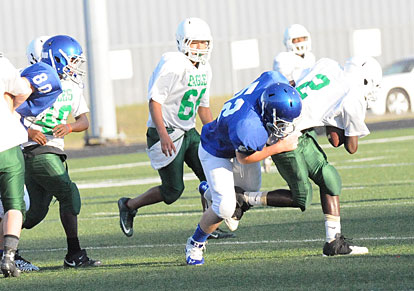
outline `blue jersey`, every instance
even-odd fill
[[[23,117],[30,116],[36,116],[52,106],[62,91],[60,79],[55,69],[47,64],[40,62],[28,67],[22,71],[21,76],[27,78],[35,90],[23,104],[18,107],[16,111]]]
[[[225,103],[219,116],[213,121],[207,124],[202,128],[201,139],[201,144],[205,150],[214,156],[222,158],[234,158],[236,150],[248,154],[262,150],[267,142],[268,136],[267,130],[263,124],[261,114],[262,111],[260,99],[262,94],[267,87],[275,83],[284,83],[288,84],[288,80],[278,72],[274,71],[264,72],[264,73],[250,85],[239,92],[231,99]]]

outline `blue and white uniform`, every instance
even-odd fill
[[[22,71],[21,76],[29,80],[32,86],[35,90],[30,96],[22,105],[18,107],[16,111],[23,117],[30,116],[37,116],[45,110],[51,107],[62,92],[62,89],[60,79],[55,69],[47,64],[39,62],[28,67]]]
[[[257,79],[224,104],[223,108],[217,119],[205,125],[202,130],[201,137],[201,144],[199,148],[199,156],[209,185],[213,202],[212,209],[218,216],[224,219],[232,218],[236,204],[234,186],[238,186],[247,191],[256,192],[261,188],[261,171],[259,162],[245,165],[241,165],[236,158],[236,151],[251,154],[264,148],[268,138],[268,133],[262,122],[260,99],[262,94],[267,87],[275,83],[284,83],[288,84],[288,80],[279,73],[274,71],[264,73]]]

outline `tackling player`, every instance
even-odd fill
[[[77,219],[81,206],[80,194],[76,184],[72,182],[68,174],[67,165],[65,161],[67,157],[64,151],[64,137],[72,132],[81,132],[87,129],[89,125],[87,116],[88,108],[82,92],[83,86],[82,77],[85,73],[81,67],[85,60],[81,46],[75,39],[65,35],[58,35],[50,38],[44,43],[40,62],[36,64],[49,65],[53,67],[61,80],[63,91],[57,100],[47,109],[24,118],[24,123],[28,130],[30,140],[22,145],[25,158],[26,170],[25,181],[30,199],[30,205],[23,227],[27,229],[31,229],[43,220],[47,214],[53,195],[59,201],[60,219],[66,234],[68,251],[64,259],[64,267],[77,267],[98,266],[102,264],[99,260],[93,260],[88,257],[85,249],[81,249],[78,237],[78,226]],[[70,113],[74,116],[75,122],[68,124],[67,119]]]
[[[293,122],[300,114],[302,105],[298,92],[292,87],[281,82],[288,82],[280,73],[272,71],[263,73],[260,77],[225,103],[222,110],[217,119],[203,127],[201,137],[201,143],[199,149],[199,155],[207,180],[212,199],[212,204],[203,215],[195,231],[194,235],[188,238],[186,246],[186,262],[190,265],[199,265],[204,264],[203,252],[207,238],[224,220],[232,218],[236,208],[235,185],[249,191],[259,191],[261,184],[261,176],[260,161],[269,156],[278,153],[295,149],[297,145],[297,135],[289,135],[294,131]]]
[[[212,73],[209,60],[213,45],[213,41],[209,26],[206,22],[198,18],[187,18],[179,24],[176,33],[178,52],[170,52],[163,54],[150,79],[148,90],[148,97],[150,114],[147,124],[147,152],[153,168],[158,170],[162,184],[149,189],[144,193],[132,199],[124,197],[118,200],[118,204],[120,216],[120,226],[123,233],[130,238],[133,234],[133,220],[140,207],[161,202],[168,204],[174,203],[181,195],[184,190],[183,172],[185,163],[191,168],[200,181],[205,181],[205,176],[197,153],[201,135],[195,130],[196,113],[204,125],[213,120],[209,105],[209,95]]]
[[[367,248],[350,245],[341,233],[339,196],[342,188],[341,178],[336,170],[328,161],[326,155],[317,142],[314,127],[323,126],[332,126],[342,131],[344,135],[345,147],[349,153],[355,153],[358,146],[358,139],[367,135],[369,131],[364,121],[367,108],[375,97],[382,78],[382,70],[378,62],[370,57],[353,57],[348,60],[343,68],[336,62],[330,59],[322,59],[316,63],[314,67],[308,70],[298,82],[297,89],[303,101],[302,115],[296,125],[296,129],[301,131],[298,148],[294,151],[273,155],[272,158],[280,174],[288,184],[290,191],[244,193],[245,200],[250,206],[257,205],[265,205],[279,207],[299,207],[303,212],[312,201],[312,186],[310,179],[319,186],[321,204],[325,219],[326,242],[323,249],[323,256],[364,254],[369,252]],[[282,192],[284,197],[284,203],[279,203],[277,199],[281,197]]]

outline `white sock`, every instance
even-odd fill
[[[267,205],[267,196],[268,192],[267,191],[265,192],[244,192],[245,201],[252,206],[257,205]]]
[[[341,233],[341,227],[340,220],[340,216],[336,216],[328,214],[325,214],[325,222],[326,238],[326,242],[328,242],[328,243],[334,240],[337,233]]]

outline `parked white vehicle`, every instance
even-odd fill
[[[381,84],[381,89],[375,102],[371,107],[371,111],[375,114],[383,114],[387,113],[398,114],[403,114],[409,112],[414,112],[414,108],[413,104],[414,100],[414,55],[397,61],[386,67],[383,71],[383,80]]]

